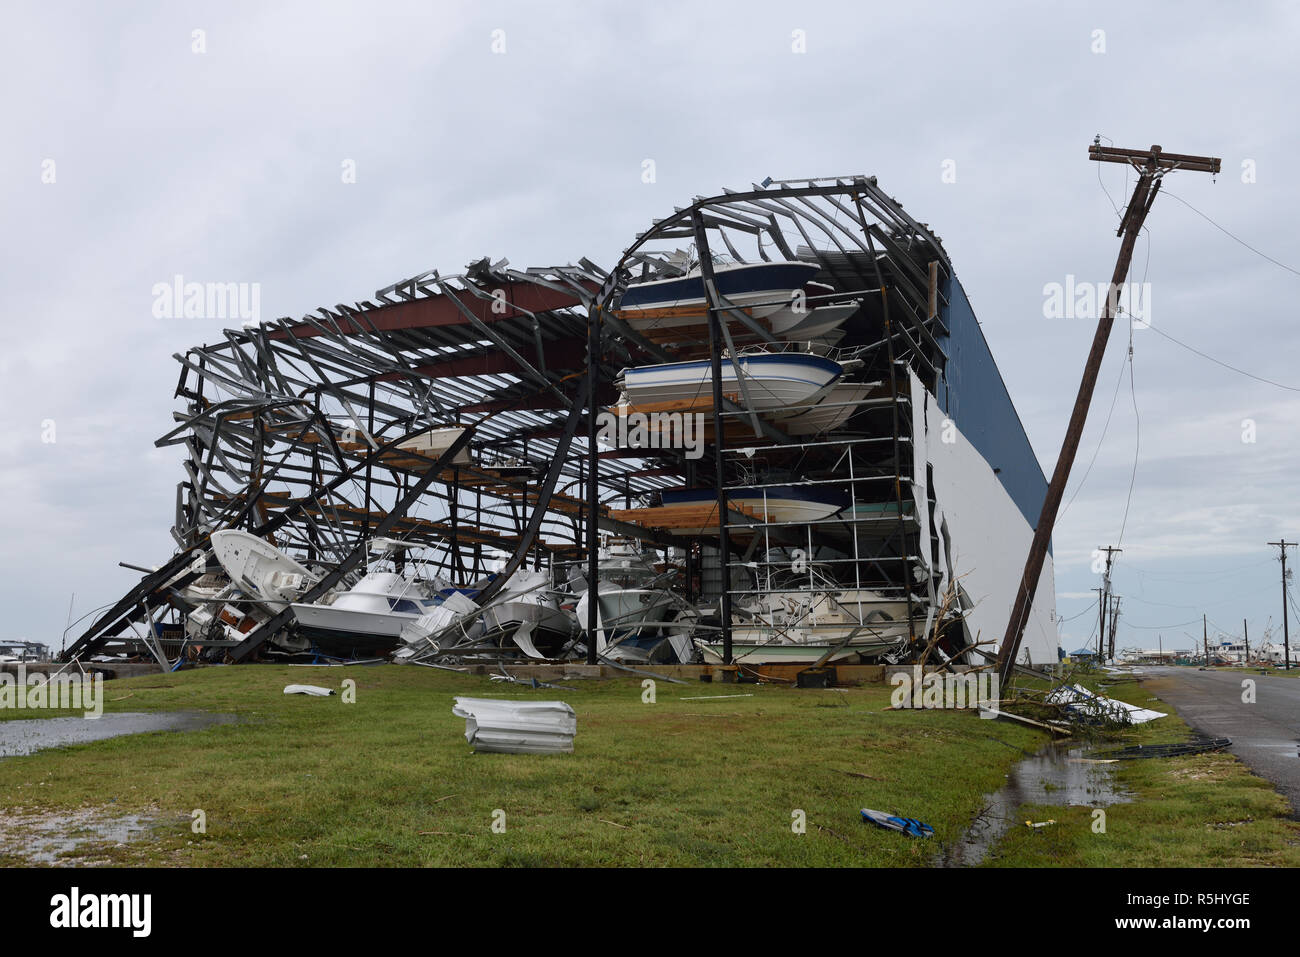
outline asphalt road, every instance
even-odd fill
[[[1254,672],[1201,670],[1191,667],[1142,667],[1141,671],[1148,676],[1145,686],[1176,710],[1181,718],[1199,732],[1212,737],[1229,737],[1233,743],[1230,750],[1254,772],[1272,783],[1291,803],[1293,815],[1300,820],[1300,678],[1262,675]],[[1242,700],[1244,678],[1255,681],[1255,702],[1249,705]]]

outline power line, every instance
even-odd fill
[[[1146,327],[1178,345],[1214,363],[1246,377],[1292,392],[1300,392],[1300,388],[1287,385],[1259,376],[1233,366],[1201,351],[1175,338],[1150,324],[1149,320],[1144,320]]]
[[[1269,256],[1250,244],[1241,239],[1188,202],[1170,191],[1164,189],[1164,194],[1170,196],[1184,205],[1238,243],[1273,264],[1296,275],[1300,276],[1300,271]]]

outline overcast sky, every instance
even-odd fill
[[[1054,464],[1095,323],[1044,317],[1044,285],[1108,280],[1118,248],[1115,208],[1132,184],[1123,167],[1089,163],[1085,150],[1097,133],[1122,146],[1222,156],[1223,174],[1173,173],[1138,245],[1131,279],[1151,284],[1150,324],[1227,365],[1298,388],[1294,302],[1300,278],[1243,247],[1173,195],[1270,257],[1298,269],[1295,89],[1299,6],[1283,4],[1096,4],[1061,10],[1039,4],[689,3],[227,3],[8,3],[0,50],[3,85],[0,391],[8,427],[0,431],[0,639],[25,637],[59,646],[73,592],[76,616],[118,598],[139,577],[116,562],[155,565],[169,558],[178,455],[152,445],[171,425],[178,350],[220,337],[221,321],[154,317],[152,287],[179,274],[192,281],[259,283],[264,320],[371,296],[375,289],[430,267],[453,273],[484,254],[519,266],[614,260],[638,231],[692,197],[773,178],[868,173],[943,238],[1046,473]],[[1119,646],[1190,645],[1202,619],[1256,640],[1282,613],[1277,538],[1300,539],[1296,474],[1300,394],[1232,372],[1146,329],[1133,332],[1133,392],[1124,369],[1130,334],[1121,322],[1112,339],[1067,499],[1101,450],[1054,534],[1058,605],[1069,650],[1089,637],[1093,548],[1119,543],[1140,421],[1140,452],[1114,585],[1124,601]]]

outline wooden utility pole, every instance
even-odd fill
[[[1267,544],[1279,547],[1280,551],[1282,572],[1282,602],[1284,621],[1284,670],[1290,670],[1289,643],[1288,600],[1286,582],[1286,547],[1295,547],[1297,543],[1288,543],[1283,539],[1278,542],[1271,542]]]
[[[1123,238],[1110,286],[1088,357],[1063,444],[1045,498],[998,657],[999,677],[1007,683],[1013,671],[1067,481],[1075,458],[1117,307],[1119,286],[1126,280],[1136,241],[1166,172],[1179,169],[1217,174],[1222,166],[1219,158],[1164,153],[1158,144],[1145,151],[1104,147],[1096,142],[1089,148],[1089,158],[1094,161],[1130,164],[1138,172],[1138,182],[1116,233]]]
[[[1203,612],[1203,644],[1206,668],[1211,665],[1209,654],[1208,643],[1207,617]]]
[[[1243,632],[1245,647],[1245,654],[1244,663],[1249,664],[1250,657],[1249,654],[1249,649],[1248,628],[1246,619],[1243,619]]]
[[[1114,654],[1114,642],[1115,616],[1111,610],[1111,570],[1115,553],[1122,553],[1122,549],[1112,546],[1107,546],[1103,549],[1099,546],[1098,550],[1104,550],[1106,554],[1106,562],[1103,581],[1102,614],[1106,625],[1102,630],[1102,641],[1099,645],[1099,657],[1104,659],[1108,657],[1113,660]],[[1107,655],[1107,634],[1109,634],[1109,655]]]
[[[1114,596],[1114,604],[1112,609],[1109,630],[1108,656],[1110,661],[1114,662],[1115,656],[1115,637],[1117,629],[1121,600],[1121,596]]]
[[[1105,613],[1104,592],[1103,588],[1092,589],[1097,592],[1099,596],[1099,635],[1097,648],[1098,652],[1097,658],[1101,659],[1105,641]]]

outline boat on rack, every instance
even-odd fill
[[[736,357],[724,356],[722,363],[722,393],[742,397],[747,394],[751,408],[757,410],[778,409],[810,403],[827,391],[844,374],[844,365],[821,355],[793,351],[780,353],[757,352]],[[622,369],[619,382],[629,406],[638,407],[670,402],[691,401],[712,396],[711,361],[701,359]],[[745,377],[743,390],[737,378],[737,364]]]
[[[739,506],[762,522],[805,522],[818,521],[834,515],[851,504],[851,497],[845,490],[823,485],[774,485],[762,487],[730,489],[727,494],[728,506]],[[711,488],[668,490],[661,493],[663,506],[706,506],[717,501],[718,492]],[[690,533],[690,530],[675,530],[680,534]]]
[[[750,314],[758,318],[774,313],[788,306],[794,297],[821,270],[817,264],[798,261],[722,264],[714,266],[714,280],[718,294],[734,305],[749,307]],[[697,266],[683,276],[630,284],[621,297],[616,314],[635,323],[641,320],[660,320],[679,317],[698,317],[707,311],[709,304],[701,272]]]
[[[845,336],[844,322],[859,308],[859,302],[818,305],[809,308],[803,300],[778,306],[776,311],[755,320],[755,324],[766,331],[775,339],[792,342],[811,342],[828,348],[837,343]],[[629,320],[629,325],[649,340],[663,345],[674,344],[690,354],[707,344],[709,334],[705,314],[693,314]],[[752,344],[764,338],[731,311],[722,316],[728,322],[728,331],[734,343]],[[746,316],[756,311],[765,312],[768,307],[738,307]]]

